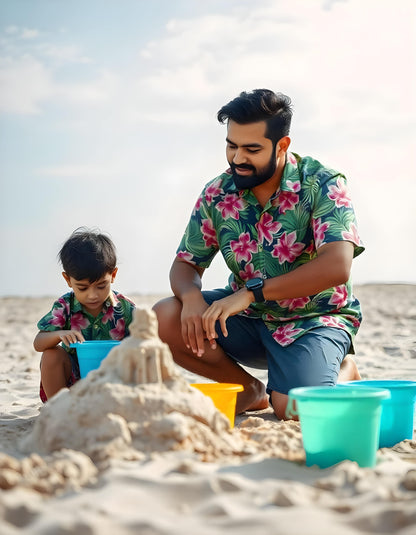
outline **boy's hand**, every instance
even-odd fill
[[[75,330],[63,330],[56,333],[58,334],[60,339],[65,345],[70,346],[70,344],[78,342],[84,342],[85,340],[84,336],[83,336],[82,332]]]

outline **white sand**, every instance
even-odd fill
[[[82,381],[43,407],[38,397],[39,356],[32,347],[37,321],[50,307],[53,299],[3,298],[0,302],[0,401],[0,533],[5,535],[19,533],[50,535],[61,534],[223,534],[269,533],[296,534],[325,534],[390,533],[408,535],[416,533],[416,441],[405,440],[393,448],[379,450],[376,468],[359,468],[354,462],[346,461],[325,470],[305,466],[299,425],[295,422],[278,422],[268,410],[238,417],[233,431],[204,396],[186,385],[197,378],[169,364],[161,344],[156,351],[162,371],[160,377],[149,359],[145,368],[132,356],[127,367],[112,366],[110,362],[90,380]],[[365,319],[356,341],[356,360],[363,378],[416,379],[416,285],[370,285],[356,287],[356,293],[362,302]],[[132,296],[138,305],[150,306],[157,300],[155,296]],[[145,386],[138,384],[145,378],[151,381]]]

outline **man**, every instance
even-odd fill
[[[312,385],[333,385],[339,380],[353,380],[361,378],[349,353],[353,352],[352,342],[361,321],[360,306],[351,291],[350,271],[353,258],[364,250],[358,236],[354,212],[343,175],[325,167],[310,157],[302,158],[288,151],[290,143],[289,132],[292,114],[291,101],[287,96],[264,89],[243,93],[220,109],[217,120],[227,124],[226,154],[230,169],[206,185],[196,204],[171,269],[170,278],[174,296],[159,302],[154,307],[158,317],[160,338],[169,345],[175,361],[184,368],[215,381],[238,383],[245,387],[237,399],[237,412],[266,408],[270,401],[278,418],[284,420],[289,388]],[[201,276],[219,250],[231,271],[228,285],[225,289],[202,291]],[[267,392],[261,381],[249,374],[243,366],[268,370]]]

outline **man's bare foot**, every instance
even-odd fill
[[[361,376],[358,370],[356,363],[350,355],[347,355],[341,364],[340,370],[338,378],[338,382],[350,381],[361,380]]]
[[[240,414],[246,411],[262,410],[269,407],[269,398],[267,394],[265,386],[261,381],[254,379],[250,384],[245,386],[243,392],[238,393],[237,397],[236,414]]]

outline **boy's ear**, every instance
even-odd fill
[[[111,274],[111,283],[113,283],[116,277],[117,271],[118,273],[118,268],[116,267]]]
[[[67,283],[69,287],[72,287],[70,279],[70,276],[67,275],[66,272],[62,272],[62,275]]]

